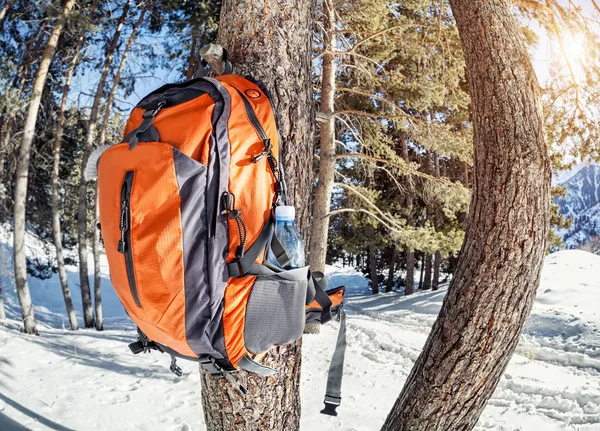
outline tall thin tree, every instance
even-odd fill
[[[406,247],[404,251],[406,267],[405,288],[405,295],[409,295],[414,293],[414,279],[415,261],[414,252],[410,247]],[[406,189],[404,200],[404,205],[406,209],[407,216],[406,220],[408,226],[412,226],[414,221],[413,212],[413,200],[412,189],[410,186],[410,179],[407,175],[405,178],[407,183],[409,184]],[[402,157],[406,163],[410,163],[408,147],[408,139],[404,136],[400,136],[400,151]]]
[[[329,223],[329,216],[335,172],[336,156],[335,125],[335,100],[336,78],[335,47],[336,43],[335,11],[333,0],[323,0],[322,4],[323,22],[323,38],[324,42],[322,60],[322,86],[320,108],[320,114],[325,118],[320,126],[320,145],[318,179],[313,206],[311,240],[310,244],[309,263],[314,271],[324,271],[327,250]]]
[[[56,129],[54,143],[53,168],[51,180],[52,206],[52,216],[53,238],[56,251],[57,264],[58,272],[69,322],[72,330],[78,330],[79,327],[72,300],[71,293],[68,283],[63,252],[61,226],[61,213],[59,193],[59,178],[62,140],[64,133],[65,112],[66,110],[72,77],[79,61],[80,53],[85,41],[85,34],[82,32],[74,49],[70,63],[66,73],[62,97],[57,116]]]
[[[87,182],[84,177],[85,167],[93,147],[96,136],[97,123],[99,110],[108,74],[121,33],[130,8],[129,0],[127,0],[119,17],[116,28],[106,50],[100,77],[92,104],[83,151],[81,172],[78,193],[78,197],[79,201],[77,218],[78,224],[78,249],[80,286],[82,298],[85,328],[89,328],[94,327],[94,318],[88,274],[87,219],[88,206],[87,203]]]
[[[127,62],[128,55],[137,35],[138,31],[151,4],[150,0],[143,3],[143,5],[137,20],[133,25],[112,82],[111,88],[107,98],[103,119],[99,133],[98,146],[104,145],[113,104],[124,67]],[[94,227],[93,243],[92,247],[93,251],[94,269],[94,296],[95,318],[95,328],[100,331],[103,330],[103,316],[102,311],[101,288],[100,251],[100,230]],[[99,223],[98,183],[96,184],[94,196],[94,220]]]
[[[434,291],[439,289],[440,273],[442,257],[441,258],[441,253],[438,249],[434,255],[433,266],[433,270],[431,286]],[[440,178],[440,164],[439,155],[435,151],[433,155],[434,159],[434,174],[436,178]],[[440,221],[439,219],[440,215],[438,210],[434,217],[434,221],[436,228],[440,228]]]
[[[250,75],[262,81],[271,94],[281,139],[282,153],[281,162],[286,173],[288,203],[295,206],[299,230],[306,242],[309,234],[310,196],[312,187],[313,127],[314,112],[312,108],[311,66],[312,0],[293,0],[286,2],[271,0],[256,2],[249,0],[225,0],[222,4],[219,32],[219,43],[228,49],[235,73],[242,75]],[[293,344],[273,348],[262,358],[262,362],[279,370],[277,374],[267,379],[256,375],[240,372],[235,375],[247,386],[249,392],[244,399],[222,379],[216,379],[203,372],[201,376],[203,406],[207,431],[298,430],[300,422],[300,393],[301,340]]]
[[[392,245],[392,251],[389,264],[389,268],[388,277],[386,283],[386,287],[385,291],[390,293],[393,289],[394,283],[394,278],[396,267],[397,253],[397,249],[396,245]]]
[[[382,429],[388,431],[470,430],[474,428],[487,402],[497,385],[517,345],[538,288],[549,228],[550,184],[550,163],[546,141],[539,85],[526,48],[520,25],[513,14],[512,0],[449,0],[459,31],[467,66],[472,106],[475,157],[473,191],[466,235],[456,271],[439,314],[426,343]]]
[[[31,147],[33,142],[42,93],[44,89],[53,55],[68,16],[76,0],[66,0],[61,13],[57,19],[49,37],[42,55],[33,85],[31,97],[23,130],[23,136],[19,150],[15,187],[14,208],[14,267],[15,283],[22,314],[24,331],[29,334],[37,334],[33,306],[30,295],[27,278],[27,268],[25,246],[25,227],[27,192]]]

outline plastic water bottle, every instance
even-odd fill
[[[303,243],[295,226],[295,208],[292,206],[278,206],[275,211],[276,219],[276,227],[275,232],[278,239],[289,257],[290,263],[284,269],[291,269],[305,266],[305,252]],[[272,252],[268,252],[267,260],[273,265],[280,266]]]

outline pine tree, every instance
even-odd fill
[[[319,158],[319,176],[336,166],[336,178],[340,181],[331,185],[361,198],[347,200],[359,205],[329,211],[329,203],[322,199],[325,193],[320,191],[329,182],[318,180],[316,196],[313,223],[320,231],[319,222],[325,210],[327,223],[338,215],[363,224],[368,215],[374,219],[382,233],[373,237],[357,234],[353,239],[364,238],[366,250],[374,240],[379,249],[394,246],[406,247],[404,256],[410,263],[406,270],[409,281],[413,278],[413,249],[426,249],[432,254],[443,249],[445,253],[457,251],[462,240],[461,228],[454,222],[450,228],[440,222],[439,233],[435,222],[418,223],[419,201],[412,198],[415,193],[426,194],[431,205],[444,207],[444,212],[465,211],[469,192],[459,184],[436,180],[429,170],[420,171],[408,158],[409,149],[417,154],[426,149],[470,161],[469,141],[464,130],[453,124],[464,124],[467,118],[468,99],[461,86],[464,82],[462,57],[455,55],[459,40],[451,16],[437,5],[433,6],[428,2],[413,2],[396,6],[393,15],[386,4],[372,0],[358,0],[350,3],[336,4],[340,18],[335,33],[340,39],[337,44],[348,48],[322,49],[323,66],[333,52],[338,73],[335,88],[338,94],[335,100],[338,144],[333,158],[321,142]],[[369,200],[372,193],[361,188],[366,183],[363,173],[373,169],[380,173],[369,187],[375,192],[374,199]],[[311,243],[311,265],[319,265],[321,243]],[[404,203],[398,204],[398,191],[402,194]],[[412,280],[406,289],[407,294],[412,293]],[[360,217],[350,215],[352,211],[362,213]],[[326,40],[327,31],[322,30],[322,40]],[[323,122],[329,116],[322,112]],[[403,40],[399,49],[396,40]]]
[[[61,102],[56,123],[56,129],[54,141],[54,151],[52,177],[52,223],[54,242],[56,251],[57,267],[69,322],[72,330],[78,330],[79,327],[72,301],[71,293],[68,283],[63,252],[60,215],[59,190],[60,158],[61,149],[64,130],[65,114],[68,96],[70,89],[71,81],[78,63],[81,50],[85,42],[85,33],[82,32],[73,51],[71,61],[65,77]]]

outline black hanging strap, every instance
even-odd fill
[[[339,306],[338,313],[340,325],[335,350],[331,360],[329,369],[326,389],[326,393],[324,401],[325,405],[321,413],[332,416],[337,416],[336,408],[341,404],[341,388],[345,355],[347,343],[346,336],[346,317],[342,306]]]

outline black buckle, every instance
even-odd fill
[[[181,377],[183,374],[183,370],[177,365],[176,361],[176,357],[172,356],[172,359],[170,367],[170,371],[174,373],[177,377]]]
[[[141,353],[145,351],[145,348],[142,342],[140,341],[136,341],[138,342],[130,343],[128,346],[131,351],[133,354],[137,354]]]
[[[225,370],[218,364],[217,364],[215,359],[211,357],[209,357],[200,360],[200,364],[202,368],[208,372],[211,376],[221,378],[226,378],[227,381],[234,386],[239,393],[244,397],[248,391],[246,387],[238,382],[232,375],[229,371]]]
[[[166,105],[167,101],[165,100],[161,100],[154,109],[150,110],[145,110],[143,114],[142,113],[142,118],[145,119],[154,118],[162,108],[162,107]]]
[[[327,395],[326,394],[324,401],[325,405],[324,409],[319,413],[332,416],[337,416],[336,408],[341,404],[341,397],[335,397]]]
[[[200,360],[200,364],[202,368],[208,372],[211,376],[216,377],[225,377],[226,372],[221,366],[217,364],[215,359],[211,357],[209,357]]]
[[[241,277],[245,275],[245,272],[242,263],[241,258],[236,257],[230,264],[231,265],[235,265],[237,268],[237,274],[233,275],[230,274],[230,277]],[[236,252],[237,254],[237,249]]]

